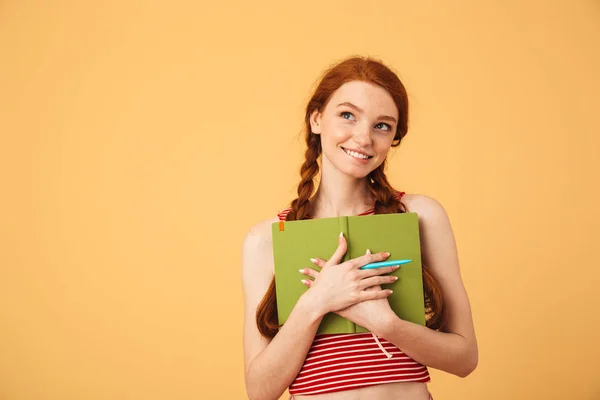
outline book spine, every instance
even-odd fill
[[[339,217],[340,227],[340,231],[343,232],[347,243],[347,250],[342,260],[346,261],[350,259],[351,250],[350,245],[351,247],[350,240],[349,225],[348,216]],[[347,330],[348,333],[356,333],[356,324],[346,318]]]

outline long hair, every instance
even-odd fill
[[[298,197],[291,202],[290,210],[286,217],[287,221],[300,220],[309,218],[311,210],[311,197],[315,188],[314,180],[319,171],[318,158],[322,153],[320,135],[313,134],[310,125],[310,116],[316,110],[322,111],[335,91],[344,84],[351,81],[362,81],[377,85],[387,90],[393,99],[398,110],[399,117],[392,147],[398,147],[408,130],[408,98],[404,86],[396,74],[381,62],[370,57],[352,57],[344,60],[325,71],[312,97],[306,106],[305,121],[305,138],[307,146],[305,153],[305,160],[300,169],[301,178],[297,191]],[[376,200],[374,208],[374,214],[406,212],[406,208],[395,195],[396,191],[388,181],[384,171],[386,164],[385,160],[380,166],[369,174],[369,188]],[[445,319],[441,286],[431,273],[427,265],[422,265],[426,316],[426,327],[437,330],[442,329]],[[259,331],[265,338],[273,338],[279,330],[276,301],[275,278],[273,278],[268,289],[257,309],[256,320]]]

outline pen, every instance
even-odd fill
[[[401,260],[392,260],[380,262],[370,263],[359,268],[361,269],[372,269],[384,267],[404,264],[412,262],[413,261],[408,259],[405,259]]]

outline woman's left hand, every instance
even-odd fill
[[[335,313],[371,331],[379,331],[379,327],[387,321],[396,316],[390,306],[387,298],[362,301],[343,309],[336,311]],[[315,279],[320,273],[310,268],[305,268],[302,273]],[[318,258],[314,263],[321,268],[325,265],[326,261]],[[365,291],[376,290],[381,290],[380,284],[364,289]],[[302,282],[309,287],[312,281],[307,279]],[[367,249],[367,254],[371,252]]]

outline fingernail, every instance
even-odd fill
[[[308,281],[303,279],[303,280],[300,281],[303,283],[303,284],[308,286],[308,282],[307,284]]]
[[[390,253],[389,252],[385,252],[384,255],[386,258],[390,256]]]
[[[303,274],[305,273],[305,269],[299,269],[299,272]]]
[[[366,252],[366,254],[371,254],[371,253],[370,249],[367,249]]]
[[[394,281],[398,280],[398,277],[397,276],[393,276],[392,279]]]
[[[401,265],[397,265],[393,266],[393,269],[395,270],[401,267]]]
[[[310,258],[310,260],[313,264],[317,264],[317,260],[314,258]]]
[[[343,232],[340,232],[340,237],[344,237],[344,236]]]
[[[391,295],[393,292],[393,291],[388,289],[388,291]]]

